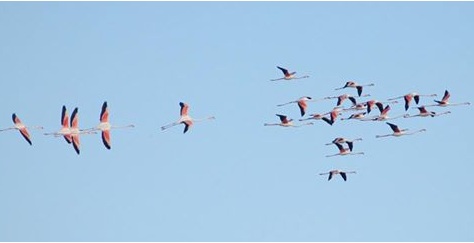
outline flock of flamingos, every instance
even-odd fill
[[[403,99],[405,111],[408,111],[413,100],[417,105],[420,103],[420,97],[436,97],[438,94],[426,94],[410,93],[397,97],[391,98],[386,101],[370,100],[362,102],[357,101],[358,98],[371,96],[367,94],[362,94],[365,87],[374,86],[374,83],[366,84],[359,84],[353,81],[347,81],[343,87],[334,89],[339,90],[350,88],[357,90],[357,95],[344,94],[316,99],[306,96],[300,98],[277,106],[283,106],[291,104],[296,104],[299,108],[302,119],[298,120],[305,123],[295,124],[293,119],[289,119],[286,115],[276,114],[279,119],[278,123],[265,123],[264,126],[299,127],[315,124],[313,121],[305,122],[311,120],[322,120],[332,126],[343,112],[353,112],[348,118],[340,118],[340,120],[381,121],[386,121],[399,118],[426,117],[434,117],[451,113],[450,111],[446,111],[439,113],[427,110],[426,107],[431,107],[435,106],[442,107],[464,105],[470,105],[470,102],[458,103],[450,103],[450,93],[446,89],[441,100],[434,100],[434,104],[423,105],[415,107],[420,112],[414,115],[406,114],[393,117],[389,117],[388,113],[391,109],[390,104],[397,104],[399,99]],[[104,145],[107,149],[111,149],[111,139],[110,132],[112,129],[127,128],[134,128],[133,124],[122,126],[115,126],[110,124],[109,119],[109,111],[107,102],[104,102],[100,114],[99,124],[95,127],[84,129],[79,129],[78,107],[74,109],[70,118],[65,106],[62,107],[61,116],[61,127],[57,132],[44,133],[44,135],[51,135],[55,137],[63,137],[67,143],[72,145],[77,154],[80,154],[80,134],[96,134],[100,131],[102,140]],[[202,119],[194,119],[189,114],[189,105],[180,101],[180,117],[176,121],[161,127],[164,130],[182,124],[184,125],[183,133],[185,133],[192,127],[195,122],[216,119],[213,115]],[[338,149],[338,153],[325,156],[327,157],[353,155],[363,155],[363,152],[353,152],[354,142],[362,140],[362,138],[350,139],[339,137],[325,145],[330,145],[334,144]],[[322,114],[309,114],[309,117],[303,118],[306,114],[308,102],[337,99],[336,105],[332,110]],[[18,130],[27,142],[32,145],[30,133],[27,129],[43,129],[43,126],[26,126],[14,112],[12,118],[14,126],[3,129],[0,129],[0,132],[11,130]],[[392,131],[392,133],[383,135],[376,135],[376,138],[388,137],[391,136],[398,137],[406,135],[411,135],[426,131],[426,129],[422,129],[411,132],[406,129],[401,129],[395,123],[386,122]],[[286,69],[278,66],[276,67],[282,71],[284,76],[270,81],[287,81],[307,78],[310,76],[296,76],[296,72],[290,72]],[[328,180],[331,180],[333,176],[340,175],[345,182],[347,179],[347,174],[356,173],[356,171],[343,171],[335,169],[325,173],[320,173],[320,175],[328,175]],[[365,116],[378,109],[379,114],[369,117]],[[349,100],[351,105],[348,109],[341,105]]]

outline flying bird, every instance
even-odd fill
[[[419,110],[419,114],[411,115],[408,114],[404,115],[404,118],[421,117],[429,117],[429,116],[433,117],[442,115],[451,113],[450,111],[442,112],[443,113],[438,113],[431,111],[427,111],[424,105],[420,107],[415,107]]]
[[[328,181],[331,180],[334,175],[340,174],[341,176],[344,180],[345,181],[347,181],[347,174],[354,173],[355,175],[356,171],[351,171],[347,172],[338,170],[332,170],[330,171],[325,173],[321,173],[318,175],[324,175],[329,174],[328,179]]]
[[[337,103],[336,106],[341,106],[344,101],[348,99],[351,101],[353,106],[356,106],[357,104],[356,98],[348,94],[341,94],[343,95],[328,97],[325,98],[328,99],[337,99]],[[370,96],[370,94],[366,94],[362,96],[359,95],[359,97],[365,97]]]
[[[359,119],[363,121],[383,121],[396,119],[404,116],[405,115],[401,115],[394,117],[390,117],[389,118],[388,113],[391,109],[390,105],[387,105],[382,111],[380,115],[372,118]]]
[[[336,120],[338,116],[342,114],[341,111],[342,110],[338,107],[334,107],[332,111],[329,112],[330,116],[330,118],[324,117],[320,118],[323,120],[328,123],[328,124],[332,126]]]
[[[391,104],[395,104],[399,102],[397,101],[385,102],[381,102],[377,100],[370,100],[366,102],[367,114],[369,114],[374,107],[375,106],[380,110],[378,111],[382,112],[384,108],[383,104],[387,103]]]
[[[29,144],[32,145],[31,138],[31,137],[28,131],[29,128],[34,129],[43,129],[43,127],[41,126],[27,126],[21,122],[21,121],[15,113],[13,113],[12,116],[12,118],[14,125],[15,126],[3,129],[0,130],[0,132],[1,132],[9,130],[18,130],[20,133]]]
[[[405,111],[407,111],[409,107],[412,100],[414,100],[416,104],[419,104],[420,98],[421,96],[429,97],[438,96],[435,94],[427,94],[429,95],[414,93],[416,92],[412,92],[407,94],[406,95],[393,98],[388,99],[388,101],[390,101],[398,99],[403,98],[405,102]]]
[[[56,137],[62,136],[65,138],[66,142],[70,144],[72,143],[71,132],[70,128],[69,117],[66,107],[63,105],[62,109],[61,118],[61,123],[62,127],[58,132],[48,133],[44,133],[44,135],[53,135]]]
[[[306,113],[307,105],[307,102],[314,102],[319,100],[323,100],[327,98],[324,98],[316,100],[311,98],[312,97],[306,96],[302,96],[304,97],[300,97],[298,100],[292,101],[282,104],[276,105],[279,106],[283,106],[294,103],[297,103],[298,107],[299,107],[302,118]]]
[[[433,100],[438,104],[431,105],[427,105],[426,107],[433,106],[438,106],[442,107],[451,106],[468,105],[472,104],[470,102],[458,103],[451,103],[449,102],[450,94],[448,90],[445,90],[444,96],[443,97],[441,101],[437,100]]]
[[[299,79],[308,78],[309,76],[307,75],[299,77],[297,77],[295,76],[296,72],[292,72],[290,73],[287,69],[277,66],[277,68],[281,70],[283,72],[284,76],[283,78],[271,79],[271,81],[286,80]]]
[[[337,143],[333,143],[338,147],[339,151],[339,153],[331,155],[326,155],[326,157],[331,157],[341,155],[339,156],[352,155],[364,155],[364,152],[360,152],[354,153],[352,151],[352,147],[344,148],[342,144]]]
[[[288,119],[286,115],[275,114],[278,116],[280,120],[280,123],[265,123],[264,126],[274,126],[291,127],[299,127],[307,125],[313,125],[313,123],[312,122],[306,123],[300,125],[296,125],[292,123],[293,119]]]
[[[353,119],[360,120],[365,118],[366,112],[359,112],[361,113],[356,113],[351,115],[347,118],[341,118],[341,120],[346,120]]]
[[[79,127],[79,123],[78,108],[76,107],[73,111],[71,115],[70,126],[70,134],[72,141],[73,146],[75,150],[78,155],[80,154],[80,134],[96,134],[96,132],[94,131],[90,131],[80,130]]]
[[[205,120],[214,120],[215,118],[214,116],[210,116],[205,118],[199,119],[195,119],[188,115],[189,106],[188,104],[181,102],[179,103],[180,107],[180,118],[175,122],[166,125],[161,127],[161,131],[180,124],[184,124],[185,128],[184,126],[183,134],[187,132],[192,125],[196,122],[204,121]]]
[[[378,138],[392,136],[397,137],[405,135],[412,135],[417,133],[426,131],[426,129],[422,129],[409,133],[407,133],[408,129],[398,129],[400,128],[396,125],[388,122],[385,123],[388,124],[393,131],[393,133],[392,134],[382,135],[376,135],[376,138]]]
[[[131,128],[136,127],[132,124],[131,124],[123,126],[114,126],[110,124],[109,119],[109,111],[107,102],[105,101],[102,106],[99,121],[100,119],[100,123],[94,128],[88,129],[85,130],[88,131],[101,131],[101,135],[103,143],[106,148],[110,150],[111,148],[111,143],[110,130],[113,129]]]
[[[343,87],[335,89],[336,90],[340,90],[346,88],[356,88],[358,93],[359,98],[360,97],[362,93],[363,89],[363,87],[368,86],[374,86],[374,84],[373,83],[361,85],[353,81],[348,81]]]
[[[346,143],[348,146],[350,151],[352,151],[353,147],[353,143],[356,141],[362,141],[362,138],[352,139],[354,140],[349,140],[345,138],[341,137],[337,137],[330,143],[326,143],[326,145],[338,144],[343,145],[341,144]]]

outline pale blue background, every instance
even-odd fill
[[[450,109],[453,113],[444,117],[401,119],[392,122],[412,130],[426,128],[428,132],[409,137],[375,139],[375,135],[390,133],[389,127],[382,122],[338,121],[331,127],[319,120],[314,126],[300,128],[264,127],[263,122],[277,122],[276,112],[299,119],[299,110],[295,105],[280,107],[275,106],[307,95],[317,98],[345,93],[355,94],[355,90],[333,91],[349,80],[377,84],[364,90],[380,101],[410,92],[443,94],[446,88],[452,93],[451,102],[472,101],[474,54],[474,3],[470,2],[383,2],[236,2],[56,3],[2,2],[0,8],[0,128],[11,126],[11,113],[15,112],[27,125],[44,125],[45,131],[31,130],[33,146],[29,146],[16,131],[0,133],[0,240],[5,241],[474,241],[474,159],[472,153],[472,106],[430,109],[439,112]],[[80,125],[84,128],[97,125],[102,101],[109,102],[111,123],[118,125],[134,123],[137,128],[112,131],[112,151],[105,150],[99,135],[82,137],[82,151],[79,157],[63,139],[41,135],[60,129],[60,106],[79,107]],[[184,136],[181,126],[162,132],[159,127],[178,118],[180,100],[190,104],[190,114],[197,118],[215,114],[216,120],[197,124]],[[323,145],[338,136],[364,138],[353,150],[366,152],[365,156],[324,157],[337,152],[336,147]],[[269,79],[281,77],[277,64],[311,78],[292,82],[272,83]],[[358,170],[344,182],[339,176],[330,182],[317,174],[331,169]],[[327,112],[336,104],[334,100],[308,104],[308,113]],[[404,113],[403,104],[393,105],[392,116]],[[421,104],[432,104],[432,98],[421,97]]]

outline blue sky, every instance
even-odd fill
[[[452,114],[433,118],[400,119],[392,121],[403,128],[428,129],[426,133],[397,138],[376,139],[374,135],[390,133],[389,127],[383,122],[338,121],[332,126],[316,120],[315,125],[300,128],[264,127],[263,123],[277,121],[276,113],[299,119],[299,110],[295,105],[275,106],[306,95],[316,98],[356,92],[351,89],[334,91],[348,80],[376,84],[364,91],[380,101],[411,92],[442,95],[445,89],[451,91],[451,102],[474,101],[471,96],[474,58],[474,4],[470,2],[124,2],[117,3],[102,2],[1,2],[0,7],[0,94],[0,128],[11,127],[11,115],[14,111],[27,125],[44,125],[44,131],[31,130],[33,146],[29,146],[15,131],[0,133],[0,241],[474,241],[473,187],[470,118],[474,116],[472,106],[432,107],[435,112],[450,110]],[[60,107],[79,107],[80,127],[96,126],[103,101],[108,101],[111,123],[116,125],[135,124],[133,129],[112,131],[112,150],[105,150],[99,135],[82,136],[80,156],[62,139],[41,135],[60,129]],[[198,123],[184,136],[180,126],[162,132],[159,127],[178,119],[180,101],[190,104],[190,115],[197,118],[215,115],[217,120]],[[337,152],[336,147],[323,145],[338,136],[350,138],[362,137],[353,150],[366,152],[364,156],[324,157]],[[269,82],[281,76],[277,64],[311,78],[290,82]],[[345,183],[339,176],[328,182],[326,176],[317,175],[332,169],[356,170]],[[335,100],[309,103],[308,114],[327,112],[335,106]],[[403,104],[394,104],[391,112],[393,116],[404,113]],[[421,104],[432,104],[432,98],[421,97]]]

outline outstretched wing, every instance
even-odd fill
[[[180,111],[180,116],[186,116],[188,115],[188,111],[189,107],[188,105],[182,102],[179,103],[179,104],[181,108]]]
[[[281,70],[284,74],[285,76],[289,76],[290,74],[288,70],[284,68],[277,66],[277,68]]]
[[[105,147],[110,150],[111,149],[111,145],[110,130],[104,130],[106,131],[102,131],[102,140]]]
[[[104,102],[102,108],[100,116],[100,122],[108,122],[109,113],[108,109],[107,102]]]
[[[391,128],[394,132],[399,133],[400,131],[397,125],[387,122],[386,122]]]
[[[347,179],[347,177],[345,172],[340,172],[341,177],[344,179],[345,182]]]

